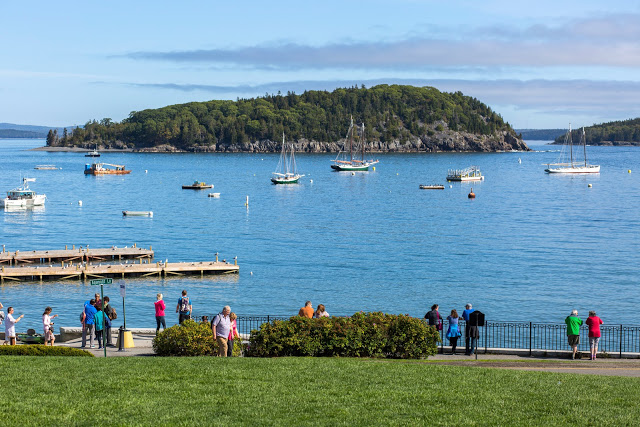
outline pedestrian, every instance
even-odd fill
[[[298,314],[300,317],[313,318],[314,312],[311,301],[306,301],[305,306],[300,309]]]
[[[187,291],[183,289],[181,298],[179,298],[178,303],[176,308],[176,312],[179,312],[179,324],[182,324],[184,320],[190,319],[192,317],[190,316],[192,309],[192,304],[190,300],[187,296]]]
[[[228,338],[227,347],[227,357],[233,357],[234,339],[240,336],[237,331],[237,324],[236,322],[237,316],[235,313],[231,312],[229,316],[230,320],[230,330]]]
[[[228,338],[231,327],[231,323],[229,315],[230,313],[230,306],[225,306],[222,312],[217,314],[211,322],[211,326],[214,340],[218,342],[218,357],[227,357],[228,345]]]
[[[15,319],[13,315],[14,311],[13,307],[9,306],[7,310],[7,314],[4,321],[5,325],[5,339],[4,344],[8,343],[13,346],[16,345],[16,339],[15,324],[24,318],[24,313]]]
[[[568,342],[572,349],[572,359],[575,359],[580,339],[579,332],[580,334],[580,326],[584,323],[578,316],[578,311],[574,309],[568,317],[566,317],[565,322],[567,326],[566,333],[567,331]]]
[[[2,303],[0,303],[0,325],[2,325],[5,318],[5,312],[1,309],[4,307]]]
[[[452,355],[456,355],[457,342],[461,334],[459,326],[459,317],[456,309],[452,309],[449,316],[447,317],[448,323],[448,329],[446,335],[450,342]]]
[[[314,318],[330,317],[329,313],[327,311],[326,313],[325,307],[323,304],[319,304],[314,314]]]
[[[475,344],[475,334],[477,332],[479,336],[479,332],[476,327],[475,330],[469,325],[469,318],[470,314],[476,310],[472,308],[472,303],[468,303],[465,305],[465,309],[461,315],[465,322],[465,355],[471,355],[472,351],[469,344]]]
[[[95,293],[94,298],[96,302],[94,305],[96,308],[97,309],[98,307],[102,307],[102,301],[100,295],[100,293]]]
[[[84,312],[85,316],[81,348],[85,348],[87,335],[89,336],[90,348],[95,348],[95,345],[93,344],[95,329],[95,315],[97,311],[95,307],[95,299],[91,299],[87,305],[86,303]]]
[[[426,313],[424,317],[428,322],[430,326],[435,326],[436,330],[441,331],[443,327],[442,317],[439,312],[439,304],[433,304],[430,311]]]
[[[53,346],[55,339],[53,331],[53,324],[52,319],[59,316],[57,314],[52,316],[51,315],[52,311],[52,307],[46,307],[44,312],[42,316],[43,324],[44,335],[45,347],[50,341],[50,345]]]
[[[94,316],[95,329],[96,333],[96,338],[98,342],[98,347],[99,349],[103,347],[103,332],[106,326],[107,322],[110,321],[103,311],[101,305],[96,308],[97,311]]]
[[[110,299],[108,296],[104,296],[104,304],[103,311],[110,321],[106,323],[105,331],[106,337],[106,346],[112,346],[112,335],[111,331],[112,327],[112,321],[117,318],[117,313],[114,307],[110,303]]]
[[[167,329],[166,328],[165,315],[165,310],[166,306],[163,300],[163,294],[158,292],[157,296],[157,300],[154,304],[155,308],[155,314],[157,327],[156,330],[156,336],[158,333],[162,324],[163,330]]]
[[[589,337],[591,356],[591,360],[596,360],[599,342],[601,335],[600,325],[604,322],[597,316],[595,311],[589,311],[589,316],[585,322],[589,328]]]

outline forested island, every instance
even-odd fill
[[[234,101],[220,100],[196,102],[134,112],[121,122],[114,122],[107,118],[89,122],[82,128],[75,128],[69,134],[65,129],[62,135],[53,130],[47,135],[47,145],[53,147],[119,148],[141,151],[242,152],[278,152],[283,131],[288,142],[293,142],[297,152],[335,152],[340,150],[352,116],[355,123],[365,123],[368,150],[375,152],[503,151],[530,150],[509,124],[482,102],[459,92],[451,93],[441,92],[435,88],[400,85],[379,85],[371,88],[359,87],[343,88],[332,91],[307,91],[299,95],[292,93],[271,95]]]
[[[615,146],[640,146],[640,118],[610,122],[584,127],[586,143],[590,145]],[[579,143],[582,135],[582,128],[572,130],[572,139],[574,143]],[[556,137],[553,144],[560,144],[564,143],[565,135]]]
[[[515,129],[516,133],[520,134],[524,140],[542,140],[551,141],[562,135],[566,134],[567,129]]]

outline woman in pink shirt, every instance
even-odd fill
[[[589,311],[589,316],[585,322],[589,328],[589,337],[591,353],[591,360],[595,360],[596,358],[598,348],[598,344],[601,336],[600,326],[604,322],[597,316],[595,311]]]
[[[228,338],[227,357],[233,357],[233,348],[234,338],[239,337],[237,330],[237,326],[236,322],[237,316],[235,313],[231,312],[229,317],[231,322],[230,323],[230,330]]]
[[[156,332],[156,336],[160,329],[160,325],[162,325],[164,331],[166,328],[165,315],[165,311],[164,311],[166,307],[164,302],[162,293],[157,293],[157,301],[153,304],[155,304],[155,312],[157,327]]]

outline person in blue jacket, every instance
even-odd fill
[[[90,345],[91,349],[95,347],[93,343],[94,338],[95,324],[95,316],[97,312],[95,306],[95,299],[91,299],[88,304],[85,305],[84,314],[85,312],[84,332],[83,330],[82,348],[86,348],[86,340],[87,334],[89,337]]]

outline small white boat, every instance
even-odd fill
[[[37,181],[35,178],[23,178],[23,184],[16,188],[7,192],[7,197],[2,200],[2,205],[6,208],[20,208],[37,206],[41,206],[45,205],[46,195],[37,193],[29,188],[28,183]]]
[[[136,216],[153,217],[153,212],[151,211],[122,211],[123,216]]]
[[[208,197],[213,198],[220,198],[220,193],[208,193]]]
[[[484,180],[484,175],[483,177],[478,166],[471,166],[467,168],[462,170],[448,170],[447,181],[479,181]]]
[[[53,165],[36,165],[34,168],[34,169],[39,170],[56,170],[61,169]]]
[[[444,190],[444,185],[437,184],[435,185],[420,185],[419,188],[425,190]]]

